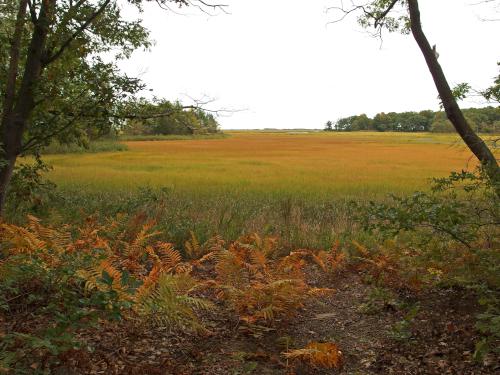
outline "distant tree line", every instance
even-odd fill
[[[214,115],[200,108],[186,108],[177,102],[162,101],[158,103],[142,103],[135,111],[138,115],[126,120],[125,124],[121,127],[121,133],[128,135],[186,135],[207,134],[220,132],[219,124]],[[142,112],[147,113],[154,113],[159,114],[156,116],[140,116]]]
[[[451,123],[447,118],[445,112],[441,111],[436,112],[428,110],[417,112],[406,112],[398,113],[394,112],[384,113],[379,113],[372,118],[364,114],[347,117],[338,119],[336,122],[328,121],[325,126],[324,131],[378,131],[382,132],[386,131],[407,132],[454,132],[456,131]],[[476,132],[485,133],[500,133],[500,107],[494,107],[491,106],[483,108],[474,108],[464,109],[463,112],[470,125]]]

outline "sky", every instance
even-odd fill
[[[363,113],[372,116],[379,112],[433,110],[440,109],[436,89],[418,48],[411,35],[385,34],[383,44],[358,25],[354,16],[333,24],[340,14],[326,9],[341,2],[336,0],[221,0],[228,5],[227,12],[210,16],[194,8],[170,12],[159,9],[157,5],[148,5],[141,17],[156,44],[148,51],[136,51],[129,60],[120,63],[120,67],[128,74],[141,77],[156,96],[191,104],[191,99],[210,98],[216,100],[205,106],[210,109],[227,109],[233,111],[218,118],[223,129],[293,128],[323,128],[326,121]],[[420,0],[423,27],[431,44],[436,44],[440,62],[451,85],[467,81],[476,89],[488,87],[498,73],[496,62],[500,60],[500,22],[483,22],[484,18],[500,18],[500,9],[489,5],[474,5],[481,0]],[[460,104],[464,107],[485,105],[477,97]]]

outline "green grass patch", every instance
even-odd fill
[[[180,140],[198,140],[217,139],[221,139],[229,137],[229,135],[224,133],[215,133],[213,134],[207,134],[185,135],[127,135],[123,135],[118,138],[122,141],[157,141]]]

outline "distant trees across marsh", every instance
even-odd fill
[[[138,104],[138,115],[134,118],[127,120],[126,125],[122,127],[121,134],[125,135],[134,136],[163,135],[194,135],[211,134],[220,132],[219,124],[214,115],[200,108],[188,108],[184,107],[178,102],[173,103],[168,101],[164,101],[160,103],[146,103],[141,106]],[[149,115],[141,116],[142,111],[148,114],[152,113],[155,115]]]
[[[435,132],[440,133],[455,132],[455,130],[443,111],[435,112],[431,110],[426,110],[418,112],[403,112],[399,113],[393,112],[386,113],[382,112],[371,118],[364,114],[340,118],[336,122],[326,121],[324,131],[378,131],[382,132],[387,131],[414,132]],[[490,106],[483,108],[471,108],[463,110],[464,115],[474,130],[481,133],[500,133],[500,107],[494,107]]]

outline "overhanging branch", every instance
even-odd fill
[[[61,55],[71,44],[74,40],[86,30],[99,15],[103,13],[105,9],[109,4],[111,0],[105,0],[97,10],[82,24],[76,29],[73,33],[61,46],[55,53],[50,56],[46,57],[43,61],[43,66],[46,66],[61,56]]]

